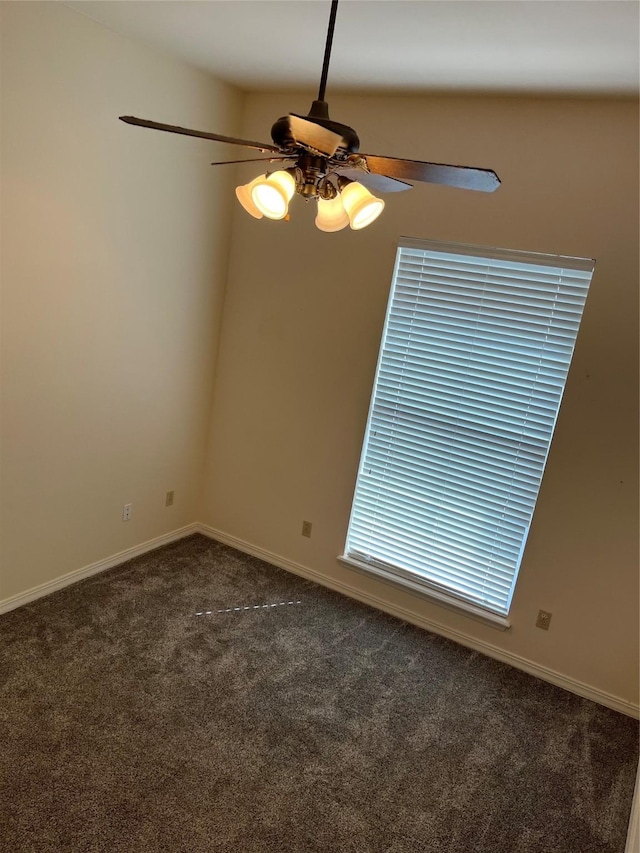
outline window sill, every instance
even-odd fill
[[[483,623],[501,631],[508,630],[512,625],[507,617],[498,615],[427,586],[421,582],[396,574],[377,566],[359,561],[341,554],[337,560],[347,566],[377,577],[393,585],[398,586],[415,594],[433,603]]]

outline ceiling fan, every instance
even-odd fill
[[[256,142],[157,122],[130,116],[121,116],[120,120],[129,124],[251,148],[271,155],[267,157],[220,161],[211,165],[251,162],[290,163],[286,168],[260,175],[249,183],[236,189],[238,199],[247,212],[257,218],[284,219],[288,214],[289,203],[295,192],[307,200],[314,199],[318,204],[316,226],[323,231],[337,231],[349,225],[354,231],[364,228],[377,218],[384,207],[384,202],[369,191],[392,192],[412,189],[411,180],[492,193],[501,183],[493,170],[442,164],[359,153],[359,137],[352,128],[329,119],[328,103],[324,100],[338,0],[332,0],[319,91],[306,116],[292,114],[279,118],[271,128],[273,144]]]

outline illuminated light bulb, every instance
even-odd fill
[[[261,213],[268,218],[276,220],[284,219],[288,212],[288,204],[295,191],[295,180],[289,172],[282,170],[277,171],[266,177],[262,177],[254,183],[251,192],[252,202]]]
[[[325,232],[335,232],[340,230],[349,225],[349,218],[342,203],[341,197],[338,195],[331,199],[318,199],[318,211],[315,222],[318,229]]]
[[[263,180],[265,176],[260,175],[245,185],[238,186],[235,191],[237,197],[240,203],[249,214],[257,219],[263,218],[263,214],[254,203],[252,199],[251,193],[254,186],[258,181]]]
[[[385,205],[384,201],[374,196],[359,182],[354,181],[345,186],[341,196],[343,205],[349,218],[350,227],[354,230],[359,230],[371,224],[381,213]]]

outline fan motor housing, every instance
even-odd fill
[[[358,152],[360,143],[357,133],[350,127],[330,119],[328,112],[328,104],[324,101],[314,100],[306,119],[323,127],[341,136],[344,142],[339,148],[349,154]],[[287,150],[298,147],[296,142],[291,134],[288,116],[278,118],[272,127],[271,134],[273,142],[278,146]]]

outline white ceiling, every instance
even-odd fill
[[[633,94],[639,91],[639,3],[635,0],[344,0],[339,4],[326,99],[333,91],[484,91],[504,93]],[[66,5],[120,33],[160,48],[247,91],[316,89],[320,78],[330,0],[89,0],[79,0]]]

